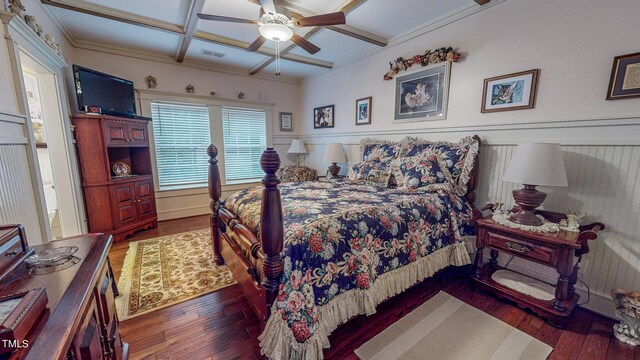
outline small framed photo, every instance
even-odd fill
[[[608,91],[606,99],[609,100],[629,98],[636,97],[640,97],[640,53],[634,53],[615,57],[614,60],[611,75]]]
[[[484,85],[481,112],[484,113],[515,110],[530,109],[534,107],[537,87],[538,69],[534,69],[526,71],[484,79]]]
[[[450,66],[449,61],[422,68],[403,76],[396,78],[395,107],[395,113],[394,122],[414,122],[446,119],[447,102],[449,83]]]
[[[293,124],[292,113],[288,112],[280,112],[280,130],[289,132],[293,131]]]
[[[372,101],[372,97],[367,97],[356,100],[356,125],[364,125],[371,124]]]
[[[325,128],[334,128],[334,105],[324,106],[313,109],[314,129]]]

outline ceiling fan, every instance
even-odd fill
[[[198,13],[198,18],[205,20],[253,24],[259,25],[260,36],[251,44],[247,48],[248,51],[256,51],[268,40],[273,40],[276,44],[276,56],[279,61],[279,43],[290,40],[297,45],[309,53],[314,54],[321,50],[320,48],[302,37],[294,33],[291,28],[300,27],[309,27],[339,25],[347,23],[343,12],[337,12],[307,17],[295,19],[291,18],[288,10],[282,7],[275,8],[274,0],[258,0],[261,7],[261,15],[258,21],[224,16]],[[279,76],[279,67],[275,74]]]

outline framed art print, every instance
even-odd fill
[[[484,84],[481,111],[483,113],[514,110],[529,109],[534,107],[537,86],[538,68],[526,71],[484,79]]]
[[[395,105],[395,122],[409,122],[444,119],[446,118],[450,62],[439,63],[439,64],[423,68],[418,71],[396,78]]]
[[[293,131],[293,128],[292,113],[286,112],[280,112],[280,130],[289,132]]]
[[[634,53],[615,57],[614,60],[611,75],[608,91],[606,99],[609,100],[629,98],[636,97],[640,97],[640,53]]]
[[[368,97],[356,100],[356,125],[364,125],[371,124],[372,97]]]
[[[327,105],[329,106],[324,106],[313,109],[314,129],[325,128],[334,128],[334,105]]]

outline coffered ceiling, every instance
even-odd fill
[[[41,0],[48,8],[69,39],[75,46],[108,51],[130,51],[153,58],[227,71],[263,76],[275,74],[275,43],[268,40],[256,53],[245,50],[259,35],[257,25],[201,20],[195,14],[205,13],[254,20],[258,20],[261,8],[258,0]],[[294,32],[320,47],[320,51],[313,56],[289,41],[280,44],[282,78],[302,79],[352,61],[421,32],[429,24],[471,14],[492,5],[481,5],[485,0],[275,0],[276,5],[291,11],[292,18],[341,11],[346,13],[346,24],[324,28],[311,27],[295,28]]]

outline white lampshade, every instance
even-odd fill
[[[562,151],[560,144],[536,143],[524,143],[518,145],[514,154],[502,178],[503,181],[529,185],[552,186],[568,186]]]
[[[259,27],[259,31],[262,36],[270,40],[278,42],[283,42],[287,41],[291,39],[293,35],[293,31],[287,26],[282,24],[276,23],[267,23],[269,24],[264,24]]]
[[[304,144],[301,140],[297,139],[293,139],[290,147],[287,152],[287,153],[294,154],[307,154],[308,152]]]
[[[324,155],[324,162],[335,163],[339,163],[346,162],[346,157],[344,149],[343,144],[339,143],[332,143],[328,144]]]

